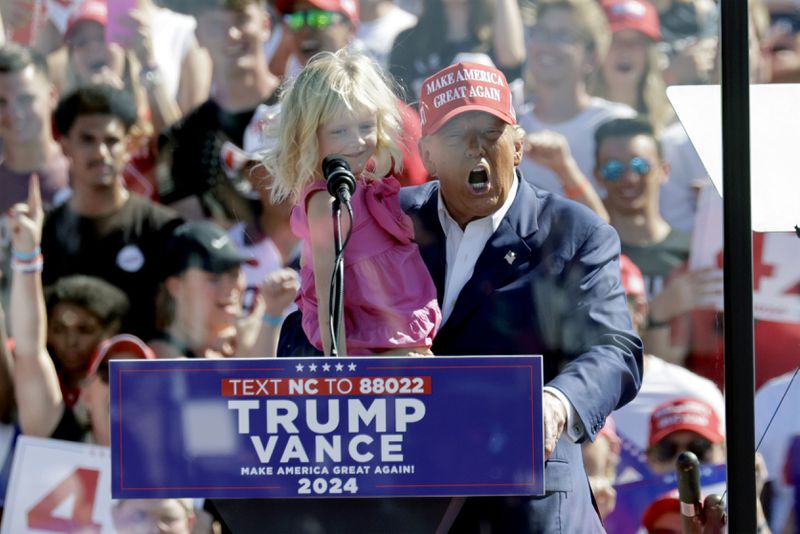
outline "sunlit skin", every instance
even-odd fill
[[[377,145],[377,118],[375,112],[363,108],[353,111],[345,110],[335,118],[319,127],[317,133],[319,152],[321,156],[320,163],[327,155],[341,155],[346,160],[355,176],[359,176],[364,170],[370,158],[374,155]]]
[[[341,21],[334,23],[323,29],[315,29],[305,26],[292,34],[294,53],[302,65],[306,64],[313,55],[321,51],[334,52],[348,45],[354,36],[354,31],[348,20],[343,16]],[[293,11],[298,12],[318,8],[304,0],[294,3]]]
[[[631,29],[623,29],[613,34],[612,40],[601,68],[603,77],[611,92],[618,91],[624,93],[631,91],[636,91],[647,68],[649,47],[652,41],[638,31]]]
[[[452,119],[436,132],[420,140],[420,152],[426,168],[431,175],[439,179],[442,196],[450,216],[463,228],[471,221],[491,215],[503,205],[516,178],[515,170],[522,158],[523,141],[516,133],[514,128],[493,115],[483,112],[475,111],[461,114]]]
[[[113,508],[112,515],[116,531],[120,534],[143,534],[147,533],[164,534],[189,534],[195,522],[194,514],[189,511],[177,499],[131,499],[122,501]]]
[[[54,306],[48,318],[48,333],[47,340],[51,355],[57,360],[61,368],[68,374],[80,374],[85,371],[93,351],[100,342],[107,337],[107,333],[97,317],[83,307],[62,301]]]
[[[107,43],[105,39],[105,30],[104,26],[94,21],[87,20],[78,23],[70,32],[67,43],[70,56],[70,64],[77,79],[80,84],[109,82],[113,80],[119,80],[123,79],[124,61],[124,50],[118,45],[114,43]]]
[[[11,144],[15,145],[27,143],[38,142],[45,127],[49,127],[49,120],[56,101],[56,96],[51,84],[35,69],[32,64],[22,70],[12,73],[0,73],[0,137],[6,145]]]
[[[191,267],[178,276],[170,277],[167,281],[167,287],[175,302],[175,324],[188,338],[189,345],[196,348],[207,348],[215,345],[220,336],[227,330],[233,328],[236,320],[242,313],[242,297],[245,286],[245,277],[241,268],[237,267],[221,274],[210,273],[197,268]]]
[[[212,8],[203,10],[198,18],[198,37],[200,44],[208,50],[212,57],[214,67],[234,70],[241,68],[251,68],[254,62],[261,59],[261,48],[269,36],[270,24],[269,18],[256,3],[249,3],[241,13],[230,9]]]
[[[123,123],[113,115],[94,114],[78,116],[68,134],[62,137],[60,141],[65,154],[70,160],[70,174],[72,187],[76,190],[102,190],[118,186],[127,160],[126,146],[127,136]]]
[[[569,43],[561,43],[555,42],[551,39],[539,40],[531,40],[528,45],[528,67],[536,80],[536,84],[543,84],[553,86],[571,86],[584,79],[592,65],[592,58],[587,48],[584,37],[576,29],[576,22],[570,10],[559,8],[551,8],[546,11],[536,24],[536,29],[541,30],[549,36],[569,37]]]
[[[668,165],[660,160],[655,139],[644,134],[631,137],[614,137],[605,139],[601,144],[596,165],[595,177],[608,193],[604,202],[610,214],[618,213],[633,214],[658,213],[658,197],[660,187],[666,182],[669,170]],[[611,181],[604,179],[600,171],[611,158],[626,164],[626,168],[619,180]],[[633,157],[640,157],[650,164],[650,172],[644,176],[640,176],[629,168],[628,163]]]

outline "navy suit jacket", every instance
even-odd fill
[[[621,281],[619,264],[620,242],[615,230],[585,207],[533,187],[519,177],[518,193],[508,212],[478,258],[473,274],[460,293],[451,314],[435,337],[432,351],[437,355],[543,354],[545,384],[559,389],[572,403],[584,428],[586,437],[593,440],[608,415],[635,397],[641,383],[642,343],[633,331]],[[472,531],[475,523],[488,523],[494,532],[595,532],[601,527],[593,510],[579,445],[561,438],[545,469],[547,496],[515,503],[511,500],[469,499],[456,525],[456,531]],[[414,220],[416,241],[437,288],[439,303],[443,301],[446,267],[445,237],[438,216],[438,182],[400,190],[401,207]]]
[[[633,331],[621,281],[619,264],[620,242],[614,229],[585,207],[534,188],[519,177],[519,189],[511,207],[479,257],[472,276],[458,296],[452,314],[437,333],[432,349],[435,355],[486,355],[543,354],[545,384],[561,390],[573,405],[589,439],[595,439],[607,416],[635,396],[641,384],[642,343]],[[593,505],[579,445],[562,437],[545,466],[545,496],[529,498],[467,498],[451,532],[479,532],[510,533],[539,532],[589,533],[603,531]],[[445,237],[437,214],[439,182],[433,182],[400,190],[401,207],[414,221],[416,242],[437,289],[439,303],[443,301],[446,266]],[[281,334],[280,355],[306,355],[309,347],[297,322],[288,319]]]

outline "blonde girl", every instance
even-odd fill
[[[301,260],[301,287],[297,300],[304,332],[313,345],[327,354],[332,350],[328,326],[329,294],[334,261],[331,202],[321,170],[321,163],[328,155],[337,155],[346,160],[358,182],[352,201],[353,213],[352,232],[345,254],[345,289],[343,326],[339,333],[339,354],[357,355],[429,353],[434,334],[441,320],[435,287],[414,243],[412,223],[399,207],[399,184],[392,174],[402,162],[402,151],[398,145],[400,122],[396,98],[378,65],[364,55],[345,49],[335,53],[324,52],[314,56],[282,95],[277,147],[266,158],[265,165],[274,178],[273,197],[276,203],[289,197],[296,202],[291,217],[292,230],[303,240]],[[350,222],[344,217],[343,232],[350,230]]]

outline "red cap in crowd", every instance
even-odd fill
[[[626,296],[637,299],[646,299],[646,293],[644,279],[640,270],[633,261],[621,253],[620,257],[621,279]]]
[[[345,15],[354,27],[358,27],[359,23],[359,14],[360,16],[359,3],[357,0],[308,0],[309,3],[318,9],[335,12],[339,12]],[[282,14],[292,13],[296,0],[278,0],[276,3],[276,9]]]
[[[443,69],[428,78],[423,82],[419,107],[422,135],[427,136],[435,133],[448,121],[460,114],[471,111],[481,111],[489,113],[509,124],[516,124],[516,117],[512,102],[511,92],[505,77],[499,70],[490,66],[473,63],[458,62]]]
[[[714,443],[724,442],[724,437],[719,419],[715,411],[708,403],[696,398],[681,398],[663,403],[655,408],[651,416],[650,425],[649,446],[653,446],[667,436],[674,432],[682,430],[694,432]]]
[[[616,32],[625,29],[631,29],[640,32],[654,41],[660,41],[662,38],[657,10],[648,0],[602,0],[602,6],[607,16],[611,31]]]
[[[87,21],[91,21],[96,22],[103,26],[106,26],[108,17],[107,4],[105,0],[84,0],[75,7],[68,20],[65,32],[66,39],[69,35],[80,22]]]
[[[157,357],[150,347],[137,337],[129,334],[120,334],[103,341],[97,348],[92,355],[88,369],[87,377],[90,377],[96,373],[103,362],[112,358],[115,354],[124,353],[126,357],[144,359],[154,359]]]
[[[657,520],[667,513],[671,513],[680,514],[680,502],[677,490],[671,492],[658,498],[649,505],[642,517],[642,525],[648,531],[652,531],[656,530],[657,524]]]

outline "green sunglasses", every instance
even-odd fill
[[[301,11],[284,15],[283,20],[291,31],[299,31],[305,26],[315,30],[323,30],[336,23],[342,22],[345,18],[343,14],[338,12],[316,9],[308,9],[310,10]]]

